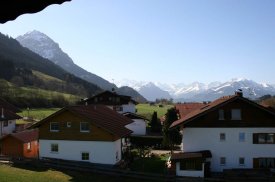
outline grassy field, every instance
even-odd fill
[[[26,110],[28,109],[22,109],[22,112],[17,114],[23,117],[33,117],[31,118],[39,120],[43,119],[48,116],[59,110],[61,108],[41,108],[39,109],[32,109]]]
[[[18,166],[20,167],[14,167],[6,165],[0,165],[0,181],[3,182],[88,182],[86,181],[101,182],[107,181],[110,182],[136,182],[141,181],[136,179],[118,177],[114,176],[99,175],[99,174],[81,172],[73,171],[59,171],[47,168],[36,167],[36,168]],[[147,181],[145,180],[141,180],[145,182]]]
[[[152,105],[152,106],[149,104],[139,104],[135,107],[137,108],[137,113],[145,117],[150,120],[151,120],[151,117],[154,111],[156,111],[158,116],[159,119],[162,116],[164,116],[169,108],[173,107],[173,105],[163,105],[163,107],[159,107],[159,105]]]

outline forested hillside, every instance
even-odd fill
[[[2,82],[1,89],[6,92],[1,94],[9,100],[13,100],[11,94],[5,90],[7,85],[14,90],[17,88],[27,88],[33,90],[40,89],[48,91],[53,91],[58,92],[62,95],[63,94],[68,94],[75,98],[77,97],[82,98],[91,96],[103,90],[97,86],[73,75],[67,72],[60,67],[56,65],[50,61],[34,53],[28,49],[23,47],[14,39],[4,35],[0,33],[0,78],[8,82]],[[21,101],[26,102],[26,106],[27,105],[33,106],[32,102],[24,101],[25,96],[21,96]],[[43,98],[43,95],[40,95],[41,99],[46,99],[51,100],[47,97]]]

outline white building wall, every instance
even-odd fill
[[[180,162],[176,162],[176,175],[179,176],[195,177],[204,177],[204,164],[202,164],[202,169],[201,171],[195,170],[180,170]]]
[[[2,130],[2,134],[0,129],[0,136],[9,134],[13,132],[14,131],[15,131],[16,124],[16,120],[9,120],[8,122],[8,126],[4,126],[4,121],[0,122],[1,124]]]
[[[109,164],[113,165],[120,161],[121,159],[121,139],[117,140],[113,142],[93,141],[77,141],[55,140],[41,140],[43,139],[39,140],[40,149],[39,150],[39,154],[40,158],[46,157],[50,158],[54,158],[67,160],[82,161],[81,154],[83,152],[89,152],[89,162],[94,163],[105,164]],[[51,144],[58,144],[59,151],[57,152],[51,152]]]
[[[132,113],[136,113],[136,109],[135,104],[131,103],[130,103],[126,105],[122,105],[123,109],[123,111],[119,113],[131,112]]]
[[[133,131],[132,135],[146,135],[146,121],[142,119],[132,119],[134,122],[125,126],[127,128]]]
[[[275,133],[275,128],[184,128],[183,133],[183,152],[189,152],[203,150],[210,150],[212,154],[211,165],[211,171],[217,172],[221,172],[225,169],[236,168],[253,168],[253,158],[264,157],[271,157],[275,158],[275,144],[253,144],[253,133]],[[239,139],[239,133],[245,132],[245,141],[240,143]],[[245,160],[245,165],[240,167],[239,162],[239,158],[244,156]],[[220,141],[220,133],[226,133],[226,141]],[[226,165],[220,165],[220,157],[226,157]]]

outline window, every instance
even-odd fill
[[[259,134],[258,137],[258,142],[261,143],[266,143],[265,138],[266,134]]]
[[[271,133],[267,134],[266,135],[266,143],[274,143],[274,134],[269,134]]]
[[[197,158],[192,159],[185,159],[180,161],[180,170],[200,170],[198,171],[202,170],[202,164],[203,162],[201,158]]]
[[[8,121],[4,121],[4,127],[7,127],[8,125]]]
[[[89,152],[83,152],[81,153],[82,157],[82,160],[89,160]]]
[[[58,132],[59,130],[59,123],[57,122],[51,122],[50,125],[50,131],[54,132]]]
[[[275,144],[275,133],[254,133],[253,136],[253,144]]]
[[[226,140],[226,136],[225,133],[220,133],[220,141],[225,141]]]
[[[220,160],[220,165],[226,165],[226,158],[225,157],[221,157]]]
[[[224,120],[224,110],[223,109],[219,109],[219,120]]]
[[[245,140],[245,133],[241,132],[240,134],[239,132],[239,142],[244,142]]]
[[[245,158],[244,157],[240,157],[239,160],[239,164],[240,166],[244,166],[245,164]]]
[[[89,123],[87,122],[81,122],[80,125],[80,132],[89,132],[90,131],[89,128]]]
[[[241,120],[241,110],[239,109],[232,109],[231,112],[231,120]]]
[[[118,111],[123,111],[123,107],[121,106],[115,106],[114,105],[113,110]]]
[[[29,141],[27,144],[27,150],[31,150],[31,143]]]
[[[255,158],[253,159],[254,167],[255,168],[275,168],[275,158]]]
[[[58,144],[51,144],[51,152],[57,153],[59,151],[58,146]]]
[[[71,126],[71,122],[67,122],[67,128],[70,128]]]

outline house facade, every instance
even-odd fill
[[[40,146],[39,155],[40,158],[49,158],[88,162],[101,164],[114,165],[120,161],[122,157],[122,148],[121,144],[123,138],[129,135],[132,131],[126,128],[125,125],[132,123],[133,121],[102,105],[84,105],[80,106],[72,106],[64,108],[34,125],[34,127],[39,127],[39,142]]]
[[[86,103],[87,105],[94,104],[101,104],[109,107],[109,108],[114,110],[118,112],[119,113],[125,113],[127,112],[136,113],[136,107],[135,107],[137,103],[135,100],[131,99],[131,97],[130,96],[120,95],[114,92],[109,91],[105,91],[103,92],[98,94],[92,97],[87,99],[82,102],[85,106]]]
[[[201,177],[205,175],[205,171],[221,172],[225,169],[229,169],[238,168],[242,169],[253,168],[275,168],[275,113],[268,109],[246,98],[242,97],[242,93],[236,93],[235,95],[223,97],[205,105],[189,113],[171,125],[172,128],[177,126],[181,126],[182,136],[182,153],[184,157],[180,159],[174,160],[176,167],[177,165],[176,172],[178,175],[183,174],[186,176],[196,176],[196,172],[201,171]],[[211,155],[200,157],[192,157],[183,154],[188,153],[200,153],[200,151],[209,151]]]
[[[1,138],[1,154],[7,156],[15,158],[38,158],[38,152],[39,148],[38,139],[38,131],[39,130],[36,129],[32,130],[25,130],[21,132],[17,133],[13,133],[6,135],[5,136]]]

